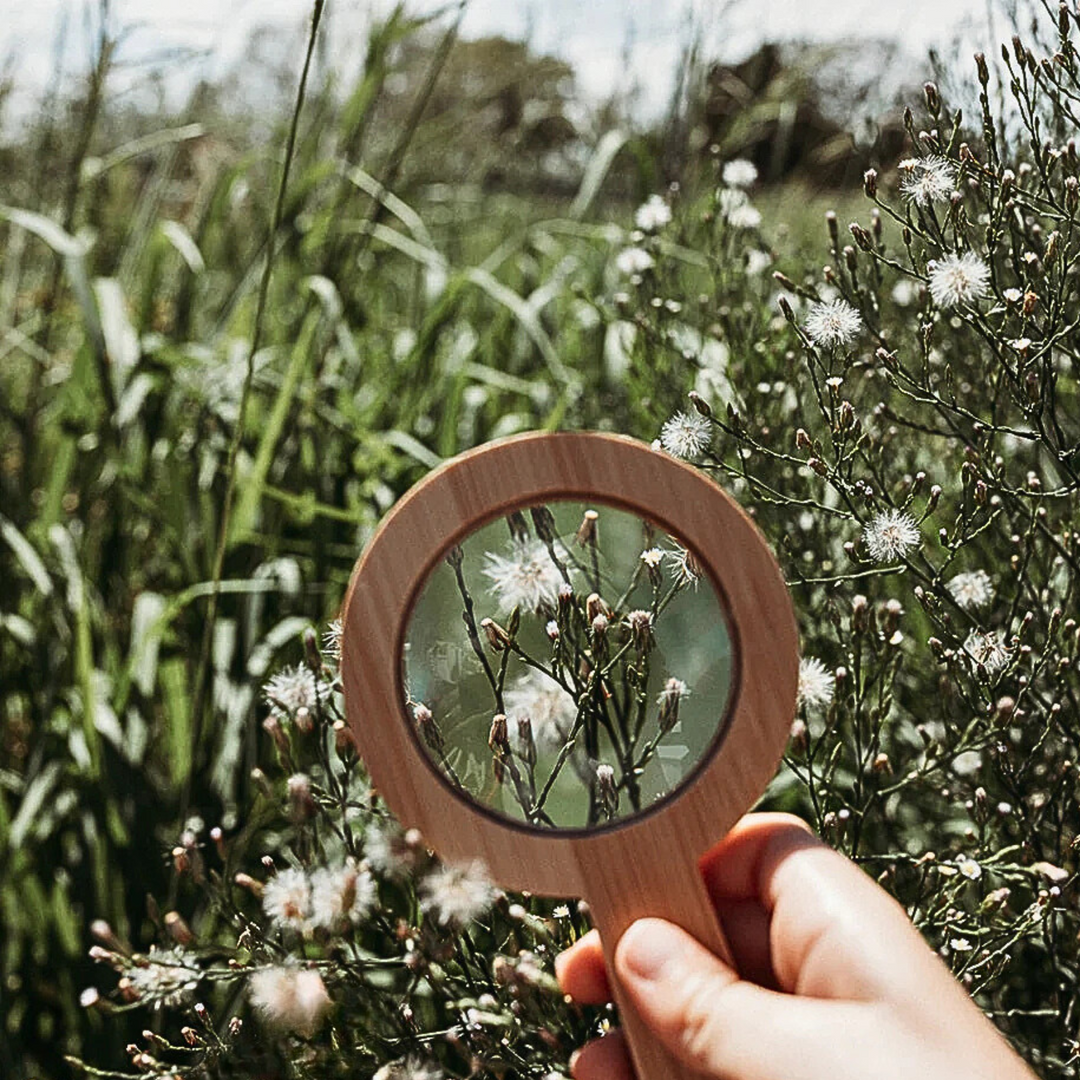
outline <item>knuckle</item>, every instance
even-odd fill
[[[698,1066],[705,1066],[722,1056],[720,1044],[722,1031],[719,1021],[719,1007],[727,985],[724,980],[714,975],[705,975],[692,978],[685,983],[680,1013],[679,1040],[681,1050],[686,1059]]]

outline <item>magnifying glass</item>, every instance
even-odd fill
[[[797,633],[791,601],[775,557],[750,519],[721,488],[699,471],[634,439],[599,432],[518,435],[466,452],[434,470],[395,504],[356,565],[344,607],[341,667],[347,718],[375,786],[391,810],[448,861],[482,860],[502,887],[544,895],[585,897],[602,938],[611,973],[613,948],[631,922],[648,915],[674,921],[730,963],[731,955],[706,890],[699,861],[758,798],[777,768],[794,716],[798,665]],[[638,1076],[643,1080],[692,1076],[649,1034],[612,976],[613,989]]]

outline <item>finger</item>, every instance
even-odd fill
[[[770,920],[769,953],[778,986],[785,991],[819,997],[864,1000],[926,994],[928,986],[948,995],[954,992],[951,979],[943,979],[944,969],[912,926],[902,908],[851,861],[819,841],[799,819],[783,814],[748,814],[702,862],[710,894],[722,904],[733,899],[759,898]]]
[[[744,900],[760,898],[760,866],[767,851],[775,846],[824,846],[802,819],[787,813],[752,813],[744,816],[717,845],[712,848],[702,860],[702,870],[710,896],[718,907],[725,899]]]
[[[582,1004],[603,1004],[613,999],[598,931],[591,930],[569,948],[555,958],[556,974],[561,990]]]
[[[633,1007],[661,1042],[691,1069],[713,1076],[737,1076],[742,1080],[774,1080],[807,1075],[807,1058],[814,1060],[814,1075],[844,1075],[843,1065],[848,1049],[836,1033],[872,1029],[870,1012],[875,1006],[859,1003],[820,1001],[777,993],[739,979],[735,972],[681,929],[660,919],[641,919],[631,925],[618,944],[615,957],[616,971]]]
[[[570,1062],[571,1074],[575,1080],[635,1080],[628,1049],[622,1032],[616,1030],[598,1039],[592,1040],[572,1055]]]
[[[718,915],[724,935],[730,947],[737,971],[742,978],[772,989],[778,988],[772,964],[770,939],[771,917],[759,900],[724,900],[718,906]]]

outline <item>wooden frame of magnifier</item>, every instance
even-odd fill
[[[758,798],[778,766],[794,714],[798,671],[797,631],[790,598],[777,563],[762,536],[740,507],[705,474],[635,439],[599,433],[526,434],[487,444],[444,463],[409,491],[386,517],[354,569],[343,612],[342,673],[347,718],[375,788],[405,827],[416,827],[443,860],[483,860],[500,886],[546,895],[587,899],[609,956],[624,929],[640,916],[656,916],[675,921],[724,958],[731,959],[698,867],[702,857]],[[450,548],[481,525],[515,509],[560,500],[593,501],[637,513],[680,539],[700,562],[727,613],[735,654],[733,689],[717,738],[685,784],[648,810],[594,831],[529,828],[457,795],[421,746],[405,707],[402,649],[414,601],[428,576]],[[690,1075],[653,1043],[614,984],[640,1080]]]

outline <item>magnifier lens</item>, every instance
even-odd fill
[[[697,557],[665,529],[628,511],[599,503],[555,501],[523,508],[479,526],[440,558],[421,586],[409,616],[402,657],[405,716],[438,774],[461,795],[499,816],[536,829],[598,829],[650,810],[684,783],[717,744],[732,696],[735,663],[733,639],[721,601]]]

